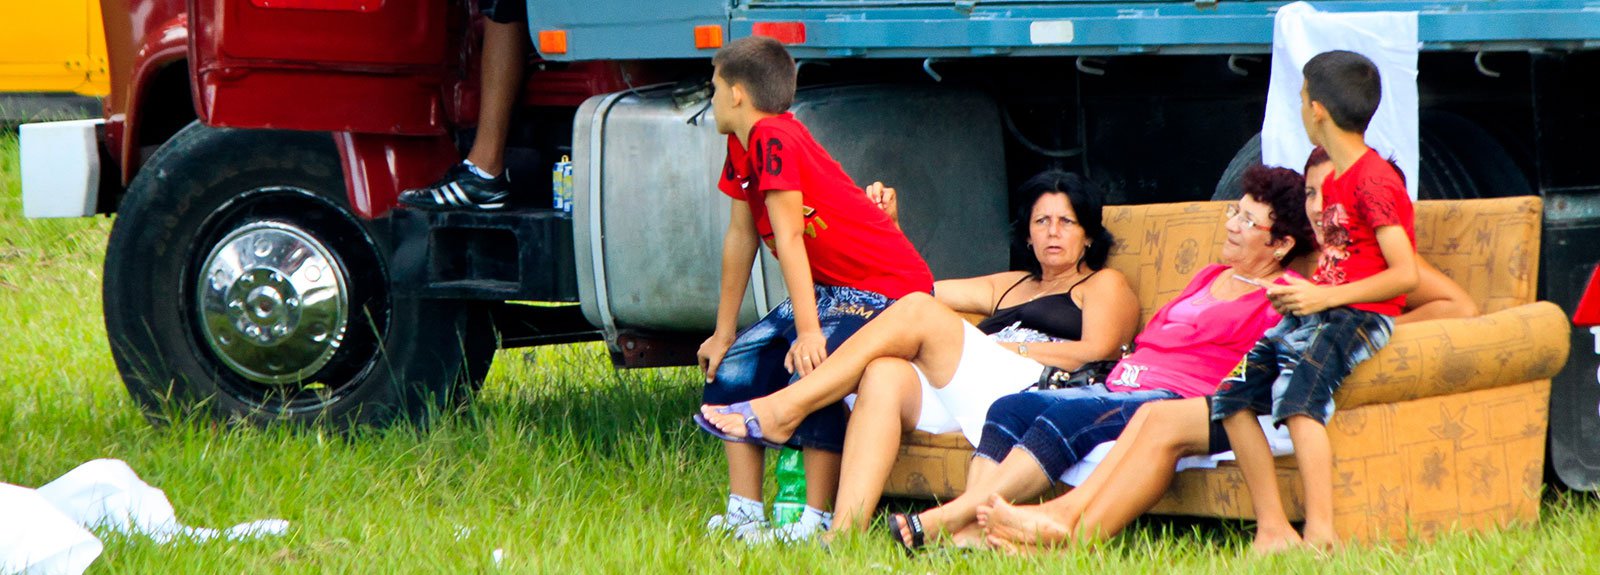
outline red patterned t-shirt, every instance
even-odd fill
[[[1376,228],[1393,225],[1401,226],[1415,250],[1414,210],[1402,179],[1392,166],[1375,151],[1370,149],[1342,175],[1330,174],[1320,188],[1323,199],[1321,250],[1318,267],[1312,278],[1317,283],[1328,285],[1342,285],[1375,275],[1389,267],[1376,238]],[[1406,297],[1402,294],[1390,300],[1350,304],[1352,308],[1393,316],[1401,315]]]

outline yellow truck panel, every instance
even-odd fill
[[[88,96],[105,96],[109,91],[105,42],[98,0],[53,0],[48,2],[18,1],[0,2],[0,92],[71,92]]]

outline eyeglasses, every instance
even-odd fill
[[[1266,225],[1260,224],[1254,221],[1248,212],[1244,211],[1237,203],[1227,205],[1225,214],[1229,220],[1240,218],[1246,226],[1263,231],[1270,232],[1271,228],[1270,224]]]

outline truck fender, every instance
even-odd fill
[[[139,151],[140,109],[152,88],[151,84],[163,69],[186,60],[188,46],[187,15],[181,15],[163,25],[154,33],[147,35],[135,54],[135,63],[129,86],[129,92],[125,115],[120,121],[112,117],[107,129],[121,130],[120,138],[111,138],[120,142],[120,149],[115,152],[122,168],[121,183],[124,187],[130,183],[142,163]]]
[[[335,132],[334,137],[343,168],[349,205],[360,218],[369,219],[380,217],[396,206],[398,193],[402,190],[427,185],[439,177],[451,166],[460,161],[459,152],[448,135],[426,136],[402,136],[383,134]]]

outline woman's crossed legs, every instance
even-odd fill
[[[783,443],[789,439],[806,416],[819,409],[837,402],[856,390],[870,363],[881,358],[894,358],[917,364],[934,387],[942,387],[951,379],[961,358],[965,333],[965,320],[949,308],[926,294],[913,293],[897,301],[842,344],[814,371],[774,394],[748,402],[764,437],[772,442]],[[719,413],[718,406],[703,405],[700,414],[723,432],[735,437],[743,437],[747,434],[744,418],[736,413]]]

